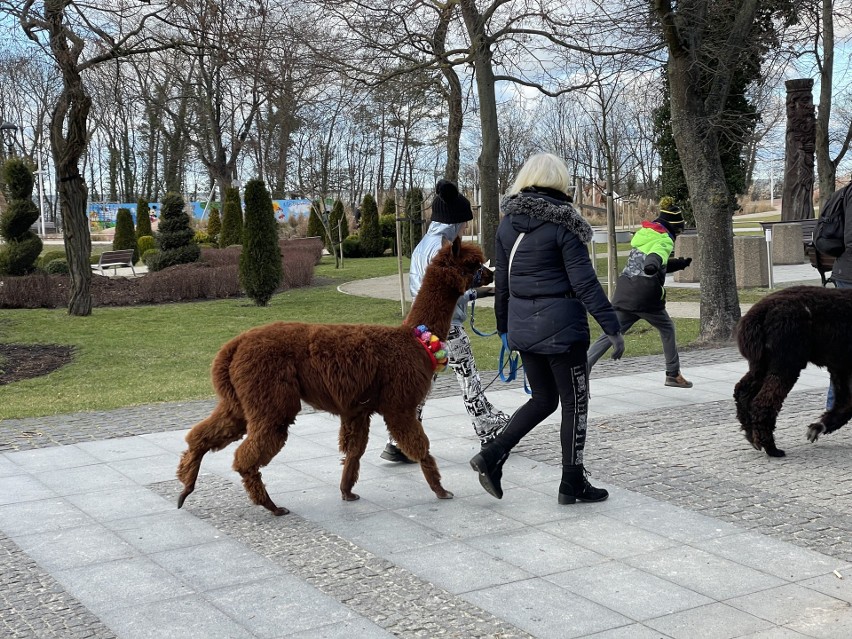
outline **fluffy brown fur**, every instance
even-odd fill
[[[433,365],[422,344],[413,336],[413,327],[424,323],[439,339],[446,340],[457,298],[472,286],[475,274],[481,270],[485,285],[491,282],[490,270],[482,268],[484,257],[479,247],[457,241],[442,248],[431,262],[411,310],[401,326],[304,324],[279,322],[246,331],[222,346],[214,361],[211,376],[220,401],[210,416],[193,427],[186,437],[188,448],[183,454],[176,474],[184,486],[177,507],[193,492],[203,456],[246,436],[235,452],[233,467],[241,476],[251,500],[280,516],[290,511],[273,504],[262,481],[260,471],[284,446],[290,428],[301,408],[301,402],[340,416],[339,447],[344,456],[340,489],[343,500],[358,500],[352,489],[358,478],[361,458],[367,445],[371,414],[382,414],[388,429],[406,456],[419,462],[427,482],[439,499],[451,499],[453,494],[442,487],[437,464],[429,452],[429,441],[415,412],[430,390]]]
[[[784,289],[768,296],[753,306],[737,325],[737,339],[740,352],[749,361],[749,370],[737,384],[734,390],[738,418],[747,440],[758,450],[763,449],[769,456],[780,457],[786,453],[775,446],[774,433],[777,416],[786,397],[809,362],[828,369],[835,389],[835,405],[808,428],[807,438],[814,443],[822,433],[831,433],[846,424],[852,415],[852,392],[849,387],[852,376],[852,342],[848,339],[852,324],[852,289],[828,289],[820,287],[801,286]]]

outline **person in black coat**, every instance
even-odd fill
[[[508,346],[519,352],[532,393],[531,398],[513,414],[505,430],[471,459],[471,465],[479,474],[479,480],[484,489],[496,498],[502,498],[502,468],[512,448],[529,432],[562,405],[561,435],[563,468],[558,498],[560,505],[578,501],[602,501],[608,497],[608,491],[591,486],[586,477],[583,459],[588,405],[586,355],[590,339],[587,313],[591,314],[611,340],[614,348],[613,359],[620,359],[625,347],[617,317],[598,280],[585,245],[592,237],[592,228],[574,207],[568,193],[571,183],[569,171],[561,159],[551,154],[537,154],[527,160],[500,206],[504,215],[497,230],[495,246],[495,309],[498,331]]]

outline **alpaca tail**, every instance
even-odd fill
[[[219,351],[213,361],[211,374],[214,388],[221,399],[230,410],[236,413],[243,412],[239,409],[240,403],[231,379],[230,368],[232,360],[241,340],[237,337],[224,345]]]
[[[753,309],[742,317],[737,326],[736,335],[738,348],[743,357],[747,359],[751,365],[755,365],[759,363],[763,356],[766,339],[763,323],[763,313],[755,313]]]

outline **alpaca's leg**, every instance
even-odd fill
[[[832,409],[824,413],[819,420],[808,426],[807,439],[815,443],[821,434],[826,434],[836,431],[848,422],[852,416],[852,389],[849,384],[852,380],[852,376],[846,372],[829,369],[835,393],[835,399]]]
[[[246,422],[244,418],[235,416],[220,403],[209,417],[195,425],[186,436],[188,448],[182,455],[177,471],[177,477],[184,485],[184,489],[178,500],[178,508],[181,508],[187,496],[193,492],[203,456],[209,451],[215,451],[220,450],[243,436],[246,431]]]
[[[283,423],[257,422],[249,420],[249,431],[247,437],[236,450],[233,466],[234,470],[241,475],[245,489],[254,503],[265,507],[276,515],[283,515],[289,513],[288,509],[277,506],[271,499],[262,480],[260,468],[266,466],[282,448],[286,442],[289,426],[294,422],[292,418]]]
[[[756,394],[752,402],[751,413],[753,424],[752,444],[758,449],[762,448],[770,457],[781,457],[785,455],[784,451],[779,449],[775,446],[774,433],[777,417],[787,396],[797,380],[800,372],[804,366],[790,370],[770,370],[765,379],[762,387]]]
[[[398,446],[409,459],[419,461],[421,469],[428,484],[439,499],[451,499],[454,495],[442,487],[440,473],[435,460],[429,452],[429,441],[423,429],[420,421],[416,419],[414,411],[384,415],[387,427],[391,435],[397,442]]]
[[[737,412],[737,417],[745,434],[746,439],[754,446],[753,439],[753,418],[751,412],[751,407],[755,396],[761,387],[763,380],[756,370],[750,369],[735,386],[734,391],[734,395]]]
[[[359,478],[360,460],[364,453],[368,442],[370,421],[370,414],[362,415],[341,417],[341,428],[339,436],[339,448],[344,455],[343,468],[340,485],[341,496],[344,501],[357,501],[360,497],[351,490]]]

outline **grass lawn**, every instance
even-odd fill
[[[31,417],[88,410],[106,410],[125,406],[211,397],[213,393],[208,372],[215,353],[224,342],[248,328],[274,321],[398,324],[401,320],[399,302],[350,296],[336,291],[341,282],[398,273],[396,258],[346,259],[343,269],[335,269],[333,259],[325,257],[315,271],[318,285],[274,295],[268,307],[258,308],[246,299],[238,299],[117,308],[95,308],[90,318],[69,316],[65,310],[0,310],[0,343],[72,345],[76,350],[74,362],[52,374],[0,387],[0,419]],[[627,356],[661,353],[659,337],[647,324],[639,323],[627,338]],[[500,344],[498,337],[480,338],[469,331],[479,368],[493,371],[497,366]],[[686,346],[697,338],[699,320],[676,320],[679,344]],[[476,313],[476,327],[483,332],[494,331],[494,316],[490,308],[480,307]],[[590,322],[594,338],[600,333],[596,323]],[[404,259],[403,268],[407,271],[409,262]]]

